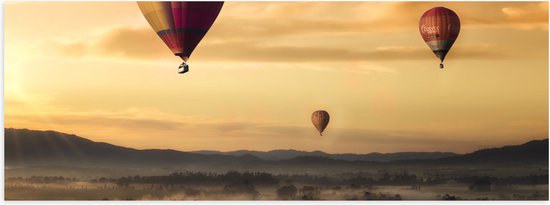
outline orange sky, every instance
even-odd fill
[[[4,6],[5,127],[51,130],[75,134],[97,141],[137,148],[166,148],[182,150],[263,150],[280,149],[321,150],[334,153],[354,152],[441,151],[467,152],[486,147],[520,143],[548,137],[548,2],[542,2],[466,2],[226,2],[216,22],[193,54],[190,62],[191,71],[184,75],[177,75],[177,66],[181,63],[164,45],[149,26],[134,2],[7,2]],[[435,6],[445,6],[455,11],[461,19],[462,28],[458,39],[447,57],[445,70],[438,69],[438,61],[422,40],[418,31],[418,21],[423,12]],[[318,136],[310,121],[311,112],[323,108],[331,113],[331,121],[323,137]]]

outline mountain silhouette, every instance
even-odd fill
[[[48,167],[51,171],[53,166],[63,167],[63,171],[70,167],[111,169],[158,170],[220,171],[235,170],[252,170],[276,172],[311,173],[360,171],[368,169],[385,169],[393,167],[416,167],[423,166],[429,168],[435,166],[512,166],[548,166],[548,139],[531,141],[523,144],[496,148],[485,149],[462,155],[451,153],[447,157],[432,158],[428,157],[445,155],[445,153],[403,153],[382,154],[374,153],[362,155],[358,154],[329,154],[321,151],[307,152],[292,150],[276,150],[268,152],[246,151],[239,151],[227,153],[211,151],[184,152],[175,150],[147,149],[142,150],[123,147],[101,142],[96,142],[74,135],[51,131],[42,131],[7,128],[5,132],[5,166],[11,169],[26,167],[43,167]]]
[[[483,164],[487,163],[496,164],[518,163],[523,164],[535,164],[539,163],[548,164],[549,157],[548,153],[549,149],[548,138],[543,140],[535,140],[519,145],[514,145],[497,148],[482,149],[468,154],[433,160],[434,163],[443,164]]]
[[[212,163],[223,164],[229,161],[236,163],[244,163],[258,161],[262,160],[252,156],[241,156],[241,157],[221,155],[206,155],[190,153],[167,149],[163,150],[159,149],[147,149],[141,150],[123,147],[101,142],[96,142],[70,134],[66,134],[53,131],[40,131],[24,129],[13,129],[9,128],[5,130],[5,161],[7,166],[36,165],[64,165],[76,163],[82,165],[106,165],[127,166],[131,165],[172,166],[186,165],[196,163],[205,164]]]
[[[421,159],[435,159],[456,156],[459,154],[448,152],[408,152],[386,153],[379,153],[375,152],[366,154],[355,154],[351,153],[339,154],[331,154],[320,151],[313,151],[311,152],[289,149],[287,150],[273,150],[264,152],[260,151],[239,150],[235,151],[225,152],[205,150],[195,151],[191,153],[206,154],[228,155],[233,156],[240,156],[248,154],[255,156],[261,159],[270,160],[282,160],[289,159],[301,156],[313,156],[352,161],[372,161],[387,162],[400,160]]]

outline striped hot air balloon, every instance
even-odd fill
[[[193,51],[208,31],[214,22],[222,8],[224,2],[202,2],[198,1],[192,2],[159,2],[137,2],[140,9],[146,19],[153,29],[175,55],[181,57],[184,61],[180,67],[180,73],[184,73],[188,71],[188,67],[187,63]]]
[[[322,133],[326,128],[329,122],[330,118],[329,113],[326,111],[322,110],[318,110],[318,111],[313,112],[311,118],[313,124],[319,132],[320,134],[321,137],[322,135]]]
[[[459,34],[460,28],[460,22],[459,18],[456,13],[451,10],[447,8],[441,7],[435,7],[425,12],[420,19],[419,25],[419,29],[422,37],[427,44],[430,48],[441,61],[440,68],[443,68],[443,62],[446,56]]]

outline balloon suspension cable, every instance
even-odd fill
[[[443,69],[444,67],[443,63],[440,63],[440,68]]]

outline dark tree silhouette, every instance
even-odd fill
[[[255,187],[249,180],[245,180],[245,181],[238,183],[234,183],[224,186],[224,193],[234,195],[240,194],[249,195],[253,197],[257,197],[259,194],[259,193],[255,188]]]
[[[277,191],[277,194],[280,199],[287,200],[291,200],[296,198],[296,195],[298,191],[296,187],[294,185],[290,185],[290,184],[279,188]]]

